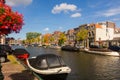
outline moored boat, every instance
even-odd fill
[[[120,56],[120,53],[115,51],[108,50],[96,49],[86,49],[83,51],[90,53],[102,55],[111,56],[117,56],[115,57]]]
[[[13,53],[18,59],[23,59],[23,60],[27,59],[30,55],[28,51],[26,49],[22,48],[16,48]]]
[[[41,54],[41,55],[34,57],[28,58],[27,60],[27,64],[30,69],[38,75],[44,79],[45,77],[45,80],[46,80],[46,78],[53,80],[59,77],[60,80],[62,80],[66,78],[67,77],[67,73],[68,75],[71,71],[71,70],[64,62],[61,56],[60,56],[53,54]]]
[[[67,45],[66,46],[62,46],[61,49],[61,50],[70,51],[79,51],[79,48],[73,46]]]
[[[120,52],[120,46],[112,45],[114,46],[109,46],[108,49],[111,49],[109,50]]]

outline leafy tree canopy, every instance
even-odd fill
[[[29,39],[27,40],[32,39],[39,37],[41,34],[42,33],[33,32],[29,32],[27,33],[26,34],[26,39]]]
[[[76,40],[81,41],[82,41],[87,38],[88,34],[88,30],[86,30],[86,29],[82,27],[78,33],[76,35]]]
[[[64,43],[67,39],[65,34],[63,33],[61,33],[59,37],[59,43],[57,44],[61,45],[64,44]]]

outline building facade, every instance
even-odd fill
[[[74,36],[76,36],[76,34],[80,31],[83,26],[85,30],[86,28],[88,31],[88,35],[87,39],[83,40],[84,42],[84,46],[88,48],[92,45],[102,46],[103,47],[107,47],[111,45],[120,45],[120,28],[117,28],[114,22],[108,21],[104,22],[94,23],[89,24],[85,24],[78,26],[80,27],[74,28]],[[77,44],[79,44],[79,41],[77,41]],[[76,40],[75,37],[74,40]]]
[[[116,30],[115,32],[116,28],[115,23],[108,21],[104,22],[103,22],[88,24],[87,27],[89,28],[87,28],[89,32],[88,33],[88,37],[89,47],[91,45],[95,45],[107,47],[113,44],[113,42],[116,42],[118,45],[120,42],[120,33],[118,30],[116,34]]]

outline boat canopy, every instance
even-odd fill
[[[45,69],[59,67],[66,66],[62,58],[60,58],[62,57],[54,54],[45,54],[37,56],[35,62],[34,61],[33,65],[31,64],[32,66],[36,68],[39,69]],[[29,59],[30,63],[32,62],[30,61]]]
[[[14,50],[14,54],[18,55],[21,54],[26,54],[24,53],[29,54],[27,50],[23,48],[18,48]]]

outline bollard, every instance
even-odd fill
[[[0,64],[0,80],[4,80],[4,76],[3,76],[1,68],[2,68],[1,63]]]

